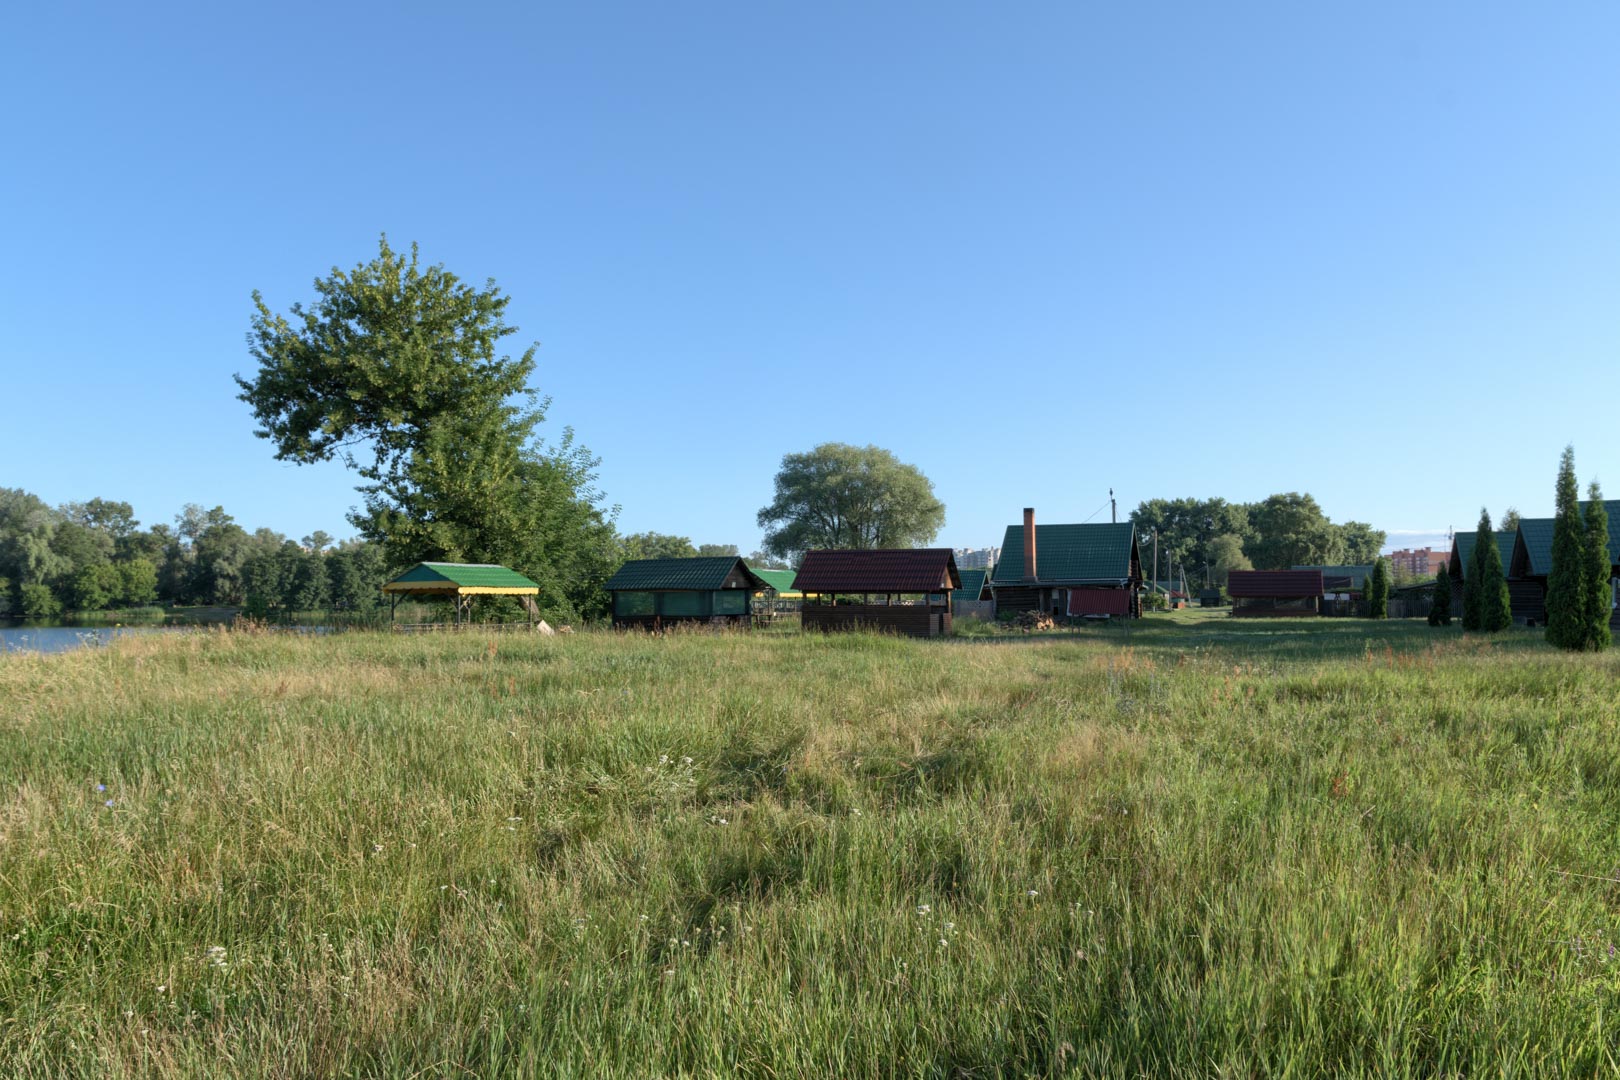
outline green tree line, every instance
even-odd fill
[[[1362,522],[1333,523],[1309,493],[1278,493],[1256,503],[1233,503],[1221,498],[1152,499],[1142,502],[1130,516],[1140,532],[1144,559],[1151,559],[1151,539],[1156,529],[1161,570],[1171,560],[1206,587],[1224,584],[1231,570],[1258,569],[1284,569],[1296,565],[1363,565],[1376,563],[1387,533]]]

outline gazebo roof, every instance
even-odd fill
[[[952,548],[918,549],[814,550],[806,552],[795,581],[797,589],[807,593],[860,592],[889,593],[932,593],[961,588],[961,578],[955,564]]]
[[[425,562],[419,563],[392,579],[381,588],[384,593],[409,593],[445,595],[537,595],[540,591],[537,583],[509,568],[494,564],[476,564]]]

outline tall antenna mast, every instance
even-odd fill
[[[1113,523],[1117,523],[1117,505],[1114,496],[1114,489],[1109,488],[1111,512],[1111,519]]]

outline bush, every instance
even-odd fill
[[[47,618],[61,615],[62,605],[50,588],[42,584],[24,584],[19,591],[21,615],[26,618]]]

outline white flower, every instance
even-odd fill
[[[929,915],[931,912],[931,905],[926,904],[922,904],[917,907],[916,911],[918,915],[923,916]]]
[[[1027,892],[1027,896],[1031,898],[1035,898],[1039,895],[1038,890],[1033,889],[1029,889]]]

